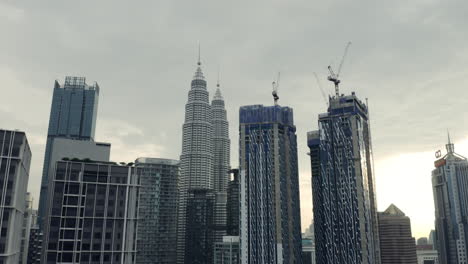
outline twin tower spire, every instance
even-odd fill
[[[211,252],[213,248],[205,248],[193,247],[189,245],[199,245],[202,238],[198,235],[204,232],[200,231],[200,227],[214,225],[222,227],[226,225],[226,204],[227,198],[226,189],[229,178],[230,158],[229,124],[223,98],[221,94],[218,75],[217,89],[210,104],[206,81],[201,68],[201,60],[199,51],[196,71],[191,84],[191,88],[188,92],[188,98],[185,108],[185,119],[182,129],[182,150],[180,158],[180,169],[178,201],[177,242],[177,263],[213,263],[209,261],[196,259],[200,252]],[[212,215],[213,218],[203,220],[192,213],[199,211],[195,205],[202,195],[213,204],[205,215]],[[214,230],[213,241],[204,244],[213,246],[213,242],[222,242],[223,230]],[[201,223],[206,220],[211,222]]]
[[[195,74],[193,78],[195,80],[205,80],[201,67],[202,63],[201,64],[201,59],[200,44],[198,48],[198,53],[197,68]],[[216,83],[217,90],[216,88],[215,94],[213,99],[216,100],[223,100],[220,89],[220,71],[218,67],[217,85]]]

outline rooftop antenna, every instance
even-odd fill
[[[326,98],[326,96],[320,81],[318,76],[316,72],[313,73],[316,79],[318,86],[319,87],[323,98],[325,103],[326,103],[327,107],[328,106],[328,102]]]
[[[278,72],[278,75],[277,80],[272,82],[273,89],[272,93],[274,100],[274,105],[278,105],[279,96],[278,95],[278,91],[280,79],[280,72]]]
[[[339,84],[340,82],[339,77],[342,67],[343,63],[348,51],[349,47],[351,44],[351,42],[348,42],[345,48],[344,54],[340,63],[338,70],[339,71],[335,74],[330,64],[328,67],[328,71],[329,69],[330,75],[328,76],[328,80],[334,83],[335,87],[335,93],[338,98],[339,96]]]
[[[450,153],[454,153],[454,145],[451,141],[449,130],[447,128],[448,144],[446,146],[447,152]]]
[[[197,65],[200,66],[201,64],[201,59],[200,52],[201,54],[200,49],[201,51],[200,46],[200,40],[198,43],[198,60]]]
[[[220,85],[220,66],[218,66],[217,81],[217,85],[216,85],[219,89]]]

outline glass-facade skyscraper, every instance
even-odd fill
[[[240,241],[241,263],[247,264],[262,263],[301,263],[301,230],[297,144],[296,129],[293,119],[293,111],[290,107],[253,105],[240,107],[240,139],[240,205]]]
[[[432,180],[435,208],[435,224],[436,228],[435,241],[435,246],[439,254],[439,264],[464,264],[468,263],[468,160],[464,157],[455,153],[454,146],[449,137],[449,141],[446,146],[447,150],[447,154],[434,162],[435,169],[432,172]]]
[[[75,77],[67,76],[63,85],[60,85],[58,81],[55,81],[49,122],[41,185],[38,215],[38,223],[41,228],[45,214],[48,190],[49,176],[49,171],[54,164],[51,164],[52,145],[55,138],[64,138],[93,141],[94,140],[99,92],[99,87],[97,83],[93,85],[87,85],[84,77]]]
[[[179,172],[179,161],[175,160],[155,158],[138,158],[135,163],[136,171],[140,178],[139,217],[137,239],[138,239],[137,246],[138,253],[136,259],[136,264],[172,264],[176,263],[176,244],[177,212],[175,209],[177,206],[177,196]]]
[[[26,208],[26,190],[28,185],[30,164],[32,155],[25,133],[20,131],[13,131],[0,129],[0,224],[0,263],[22,263],[22,249],[25,250],[24,239],[22,239],[24,212]]]
[[[353,94],[348,96],[337,96],[330,98],[328,112],[319,115],[319,131],[308,132],[308,145],[310,150],[312,177],[314,224],[316,248],[316,262],[322,264],[380,264],[380,252],[374,177],[371,140],[368,107]]]

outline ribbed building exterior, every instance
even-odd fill
[[[378,214],[381,255],[381,264],[417,264],[417,259],[415,239],[412,236],[410,219],[398,208],[392,204],[383,212],[379,212]]]
[[[59,161],[54,168],[55,172],[50,182],[49,198],[44,225],[43,251],[41,263],[114,263],[131,264],[136,263],[136,237],[139,189],[139,179],[133,166],[122,166],[107,162],[81,162]]]
[[[67,76],[63,85],[59,84],[59,82],[55,80],[51,109],[47,137],[42,176],[39,202],[38,217],[38,223],[41,228],[46,209],[49,178],[50,174],[49,169],[55,165],[51,160],[53,142],[55,138],[65,138],[92,141],[94,140],[99,93],[99,87],[97,83],[91,86],[87,84],[85,77],[75,77]]]
[[[468,263],[467,255],[468,237],[468,159],[455,153],[454,146],[449,139],[447,146],[447,154],[443,157],[435,161],[435,168],[432,172],[432,183],[434,196],[436,225],[435,246],[439,254],[439,264],[464,264]]]
[[[213,162],[214,190],[217,192],[226,192],[229,179],[230,159],[230,150],[229,127],[227,119],[227,113],[225,107],[225,103],[218,84],[218,88],[217,88],[211,104],[212,117],[211,122],[213,126]]]
[[[30,164],[32,155],[27,138],[24,132],[7,130],[0,129],[0,228],[0,263],[20,263],[22,260],[22,255],[21,245],[25,242],[22,237],[24,213],[26,206],[26,190],[28,185]]]
[[[290,107],[253,105],[240,107],[240,143],[240,184],[241,188],[240,195],[241,210],[240,223],[240,239],[241,263],[245,264],[264,263],[301,263],[301,227],[299,194],[296,128],[293,121],[293,111]]]
[[[352,95],[334,97],[330,98],[328,112],[319,115],[319,131],[308,132],[308,144],[310,151],[312,174],[313,204],[316,253],[316,261],[320,264],[380,264],[380,252],[373,164],[368,108],[353,93]]]
[[[215,228],[215,241],[218,242],[222,241],[222,237],[226,235],[227,207],[227,185],[229,180],[230,158],[230,150],[229,127],[223,96],[221,94],[219,82],[218,82],[216,91],[211,104],[211,121],[213,128],[213,134],[212,139],[213,145],[213,167],[214,189],[216,193],[216,200],[214,220]]]
[[[185,249],[186,227],[187,221],[186,217],[187,209],[187,199],[189,189],[214,189],[213,164],[213,130],[211,106],[209,102],[209,94],[207,90],[207,84],[204,77],[199,62],[198,67],[191,83],[191,88],[188,94],[188,101],[185,108],[185,120],[183,125],[182,148],[182,152],[180,158],[180,176],[178,206],[177,249],[177,263],[184,263],[185,259]]]
[[[136,264],[172,264],[176,263],[176,249],[177,211],[173,209],[177,208],[177,195],[179,172],[179,161],[175,160],[155,158],[138,158],[135,163],[136,170],[140,180],[139,213],[139,217],[137,233],[137,249],[138,253],[136,259]]]

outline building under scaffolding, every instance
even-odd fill
[[[316,240],[317,263],[328,264],[380,264],[380,255],[372,158],[372,150],[369,124],[368,107],[353,94],[348,96],[337,96],[330,98],[328,112],[319,115],[319,131],[308,132],[308,143],[311,158],[315,236]]]

